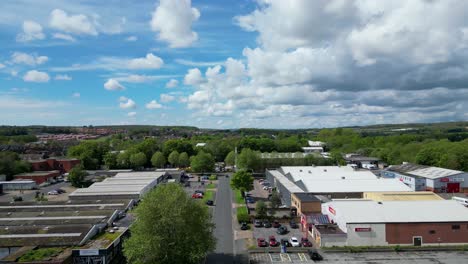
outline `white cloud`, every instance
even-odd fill
[[[55,33],[51,36],[55,39],[59,39],[68,41],[73,42],[77,41],[76,40],[74,37],[68,34],[59,33]]]
[[[178,86],[179,82],[179,81],[175,79],[172,79],[166,83],[166,88],[174,88]]]
[[[199,69],[197,68],[192,68],[194,69],[190,69],[184,78],[184,84],[189,85],[197,85],[203,82],[204,80]]]
[[[119,107],[123,109],[132,109],[136,108],[136,104],[132,99],[128,98],[122,96],[122,97],[119,98],[120,104],[119,102]]]
[[[64,74],[66,75],[62,75],[58,74],[60,75],[56,75],[54,79],[57,80],[61,80],[68,81],[72,80],[72,77],[68,75]]]
[[[6,67],[4,64],[0,63],[0,69],[2,69]]]
[[[18,71],[12,70],[11,72],[10,70],[10,74],[12,77],[16,77],[18,75]]]
[[[152,101],[146,104],[146,108],[149,109],[160,109],[164,107],[155,100],[152,100]]]
[[[25,20],[22,27],[23,31],[23,32],[18,34],[16,38],[17,41],[22,42],[26,42],[36,40],[41,40],[45,38],[45,34],[41,31],[43,30],[42,26],[38,23],[34,21],[29,20]]]
[[[160,101],[163,103],[167,103],[175,100],[175,97],[171,95],[167,94],[161,94],[160,97]]]
[[[138,58],[130,60],[128,66],[129,69],[157,69],[161,68],[164,63],[162,59],[158,57],[151,53],[149,53],[143,58]]]
[[[98,33],[95,26],[87,16],[83,14],[69,15],[64,11],[60,9],[54,9],[50,14],[49,24],[52,28],[63,31],[68,33],[82,35],[92,35],[96,36]]]
[[[197,40],[198,36],[196,32],[192,31],[192,23],[198,20],[200,13],[196,8],[191,8],[191,0],[161,0],[152,15],[151,26],[152,31],[159,32],[158,39],[165,42],[168,42],[170,47],[175,48],[187,47]]]
[[[132,75],[121,76],[123,77],[118,77],[112,78],[120,82],[139,83],[143,83],[152,81],[158,79],[159,76],[150,76],[146,75],[130,74]]]
[[[179,64],[194,67],[201,67],[212,66],[221,65],[225,62],[223,61],[195,61],[183,59],[177,59],[174,61],[178,63]]]
[[[28,71],[23,77],[23,80],[27,82],[48,82],[50,79],[49,75],[45,72],[35,71],[37,70],[30,70],[32,71]]]
[[[76,92],[72,94],[73,97],[78,98],[82,95],[81,94]]]
[[[108,79],[104,85],[104,88],[107,90],[112,90],[110,91],[117,90],[124,90],[125,88],[124,86],[120,84],[117,80],[110,78],[112,79]]]
[[[11,57],[11,61],[16,64],[24,64],[32,66],[34,66],[42,64],[48,61],[48,57],[46,56],[38,56],[34,54],[29,54],[21,52],[14,52]]]
[[[138,39],[138,37],[136,36],[130,36],[128,37],[124,40],[131,42],[137,41]]]
[[[126,115],[129,117],[135,117],[137,113],[135,112],[130,112]]]

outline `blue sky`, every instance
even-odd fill
[[[468,92],[467,86],[468,24],[464,16],[468,11],[465,1],[382,1],[377,4],[373,1],[268,1],[199,1],[195,0],[127,1],[3,0],[0,14],[0,120],[7,125],[99,125],[122,124],[181,125],[217,128],[258,127],[277,128],[329,127],[383,123],[428,122],[467,120]],[[433,22],[426,19],[428,14],[434,17]]]

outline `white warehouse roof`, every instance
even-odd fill
[[[333,200],[333,201],[322,205],[322,212],[330,214],[329,206],[331,206],[338,217],[347,223],[409,223],[432,222],[468,222],[468,210],[462,205],[456,201],[448,200],[416,201],[385,201],[380,204],[376,201],[364,200]]]
[[[442,168],[436,167],[426,167],[428,168],[423,168],[415,170],[408,172],[408,174],[409,174],[426,178],[430,179],[434,179],[446,177],[464,173],[463,171],[460,171]]]
[[[342,179],[343,176],[347,179],[376,179],[377,177],[371,172],[367,170],[356,170],[349,166],[284,166],[279,169],[285,174],[289,173],[293,180],[296,181],[307,179],[322,180],[333,180]]]
[[[345,193],[368,192],[412,192],[411,188],[406,185],[400,181],[393,179],[367,179],[357,180],[353,179],[331,180],[318,180],[312,178],[308,179],[302,180],[307,192],[316,193]]]

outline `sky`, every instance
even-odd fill
[[[460,0],[315,0],[192,0],[133,1],[129,0],[2,0],[0,11],[0,123],[6,125],[119,125],[136,124],[159,125],[185,125],[206,128],[314,128],[398,123],[468,121],[468,21],[468,1]]]

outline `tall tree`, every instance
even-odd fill
[[[185,168],[189,166],[190,166],[190,161],[187,153],[186,152],[182,152],[182,154],[181,152],[179,156],[179,160],[178,162],[179,166]]]
[[[141,152],[137,152],[139,153],[132,154],[130,157],[130,162],[134,168],[140,168],[144,166],[146,164],[147,160],[145,153]]]
[[[254,179],[251,173],[247,171],[243,170],[242,170],[235,173],[234,174],[231,179],[231,183],[230,184],[232,188],[241,191],[243,197],[245,196],[245,192],[247,192],[251,190],[253,190],[253,183]]]
[[[262,219],[266,218],[267,214],[267,207],[265,203],[261,200],[256,203],[255,211],[257,219]]]
[[[171,152],[168,157],[168,162],[174,167],[178,166],[179,160],[179,152],[178,152],[175,150]]]
[[[235,162],[235,155],[234,151],[230,151],[232,152],[229,152],[225,158],[225,164],[229,166],[233,166]]]
[[[191,167],[194,172],[210,172],[214,171],[215,161],[213,157],[210,153],[206,153],[202,151],[200,151],[191,161]]]
[[[248,148],[244,148],[246,149],[243,149],[238,157],[237,161],[238,165],[237,163],[238,168],[247,170],[251,170],[256,171],[259,167],[260,161],[260,157],[258,153]]]
[[[69,171],[69,174],[67,178],[70,181],[71,185],[78,188],[83,187],[83,184],[87,175],[87,172],[84,170],[82,165],[78,166],[76,166]]]
[[[108,169],[113,169],[117,168],[117,164],[118,164],[117,160],[118,154],[116,153],[109,152],[105,154],[103,158],[104,164]]]
[[[160,186],[147,194],[139,206],[135,210],[138,220],[130,227],[131,237],[124,242],[123,251],[129,263],[142,264],[150,264],[154,263],[163,264],[182,263],[195,264],[200,263],[206,256],[208,252],[214,250],[215,246],[215,239],[213,235],[213,231],[214,225],[211,220],[211,215],[207,207],[198,201],[189,198],[183,188],[176,184],[168,184]]]
[[[152,165],[157,168],[164,168],[166,163],[166,160],[164,154],[161,152],[157,152],[152,156],[151,161]]]

